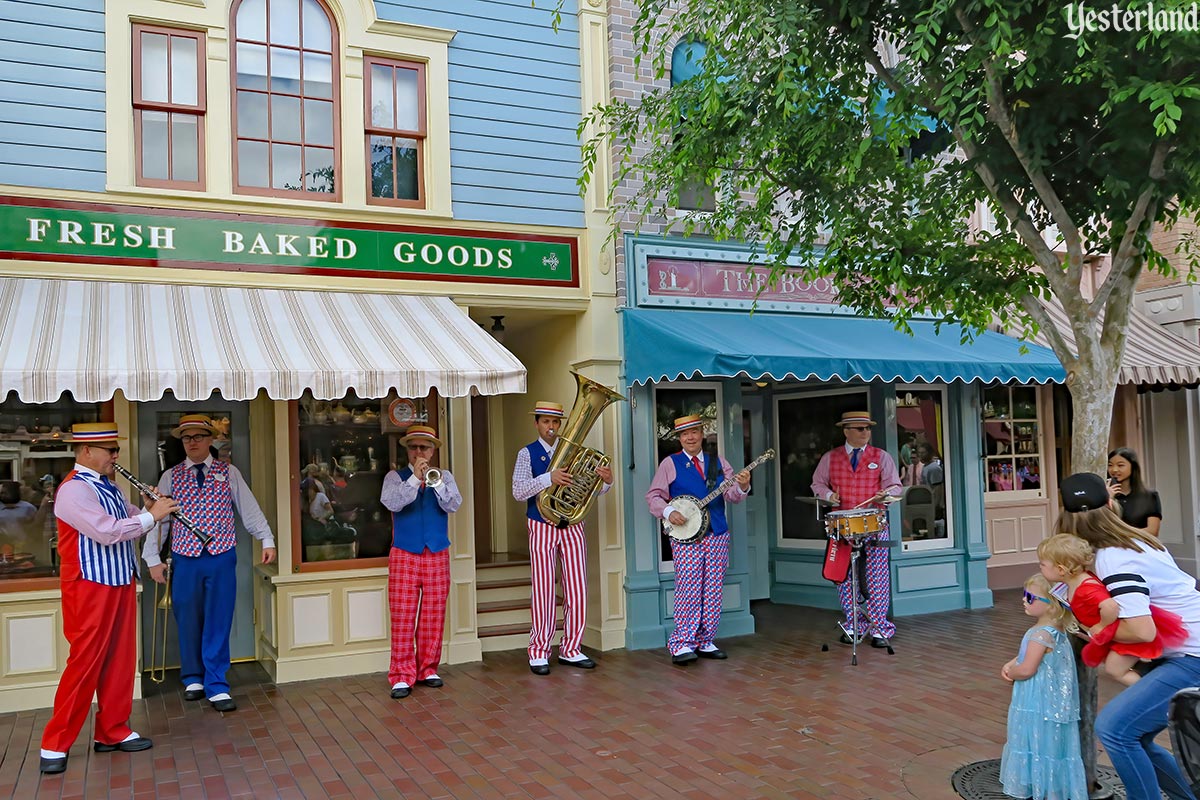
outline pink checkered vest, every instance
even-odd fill
[[[214,555],[228,551],[236,546],[236,533],[234,511],[228,466],[225,462],[214,459],[209,464],[203,489],[198,486],[194,466],[187,460],[171,469],[171,496],[179,502],[180,510],[200,528],[213,537],[207,551]],[[185,528],[177,523],[172,525],[172,552],[183,556],[194,557],[201,555],[202,548],[198,540]]]
[[[869,444],[859,456],[858,471],[851,470],[850,455],[843,446],[831,451],[829,484],[832,489],[839,495],[840,503],[838,509],[851,509],[876,494],[881,489],[882,459],[883,451]],[[863,507],[884,508],[878,504],[871,504]],[[868,468],[871,463],[877,464],[876,470]]]

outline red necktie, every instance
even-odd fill
[[[703,478],[704,476],[704,471],[700,460],[697,454],[692,457],[692,462],[696,469],[698,474]]]

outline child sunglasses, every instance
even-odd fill
[[[1052,604],[1050,599],[1033,594],[1026,589],[1023,593],[1023,599],[1025,603],[1032,604],[1036,601],[1041,601],[1048,604]]]

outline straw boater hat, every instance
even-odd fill
[[[847,425],[861,425],[865,424],[873,427],[877,424],[871,418],[869,412],[863,411],[851,411],[843,413],[840,421],[834,424],[839,427],[843,427]]]
[[[200,431],[205,431],[211,435],[216,435],[217,429],[214,423],[209,416],[202,414],[187,414],[180,418],[178,426],[170,432],[176,438],[181,438],[184,434]]]
[[[399,440],[400,444],[407,446],[411,444],[422,443],[431,444],[434,448],[438,448],[442,446],[441,440],[437,438],[437,433],[435,429],[429,426],[419,425],[413,425],[408,430],[405,436]]]
[[[704,423],[704,419],[699,415],[688,415],[675,419],[673,432],[677,435],[685,431],[693,428],[702,427]]]
[[[93,423],[78,423],[71,426],[70,436],[65,440],[73,444],[97,444],[123,441],[128,437],[118,436],[118,425],[114,422],[97,422]]]
[[[530,413],[534,416],[545,416],[559,418],[565,417],[562,404],[548,401],[539,400],[535,404],[534,410]]]

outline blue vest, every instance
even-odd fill
[[[77,532],[78,561],[81,579],[109,586],[124,586],[130,584],[134,577],[139,575],[137,559],[133,540],[128,540],[110,545],[104,545]],[[101,479],[87,473],[77,472],[72,478],[88,484],[96,494],[101,505],[107,513],[119,520],[128,518],[126,498],[117,486],[107,479]]]
[[[439,552],[448,548],[450,544],[448,536],[448,514],[440,507],[435,490],[423,486],[419,491],[416,499],[398,512],[393,512],[393,547],[415,554],[421,554],[426,547],[432,552]],[[398,472],[402,481],[407,481],[413,473],[410,467]]]
[[[709,492],[704,477],[697,474],[689,456],[684,451],[669,456],[674,463],[676,476],[667,488],[671,498],[681,495],[691,495],[702,500]],[[723,495],[719,495],[707,506],[710,522],[710,531],[714,534],[722,534],[728,532],[728,525],[725,514],[725,503]],[[723,470],[718,469],[719,483],[724,480]],[[710,460],[718,457],[705,453],[705,459]]]
[[[548,469],[551,458],[540,439],[528,445],[524,448],[528,451],[531,475],[535,478],[545,473]],[[527,517],[532,520],[545,523],[546,521],[539,512],[537,506],[537,500],[540,492],[527,500]]]

